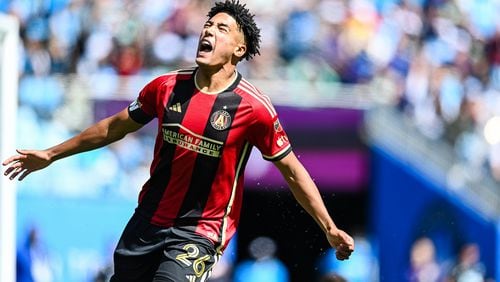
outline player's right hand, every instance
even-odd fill
[[[45,151],[31,150],[16,150],[18,154],[10,157],[1,164],[8,167],[4,173],[4,175],[9,177],[10,180],[12,180],[19,176],[18,180],[20,181],[24,179],[27,175],[34,171],[42,169],[48,166],[51,162],[48,155]]]

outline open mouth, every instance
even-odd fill
[[[199,52],[211,52],[213,49],[212,43],[209,41],[205,39],[204,39],[200,41],[199,48]]]

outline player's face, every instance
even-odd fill
[[[237,61],[246,53],[246,46],[244,42],[244,37],[243,33],[239,28],[234,18],[225,13],[218,13],[207,21],[204,25],[200,36],[198,48],[196,56],[196,63],[199,65],[212,66],[223,65]]]

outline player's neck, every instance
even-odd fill
[[[211,71],[203,68],[199,68],[196,72],[194,78],[195,84],[198,90],[204,93],[209,94],[216,94],[221,92],[226,89],[233,84],[237,77],[236,68],[222,68],[216,71]]]

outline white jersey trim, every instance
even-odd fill
[[[270,115],[274,118],[277,114],[271,102],[269,97],[261,93],[251,84],[243,78],[242,78],[240,82],[239,87],[248,94],[255,98],[257,100],[262,104],[263,104],[268,111]]]
[[[273,160],[280,157],[280,156],[284,154],[291,148],[291,144],[286,145],[283,149],[279,151],[275,154],[271,156],[270,156],[263,154],[262,155],[264,159],[269,160]]]

